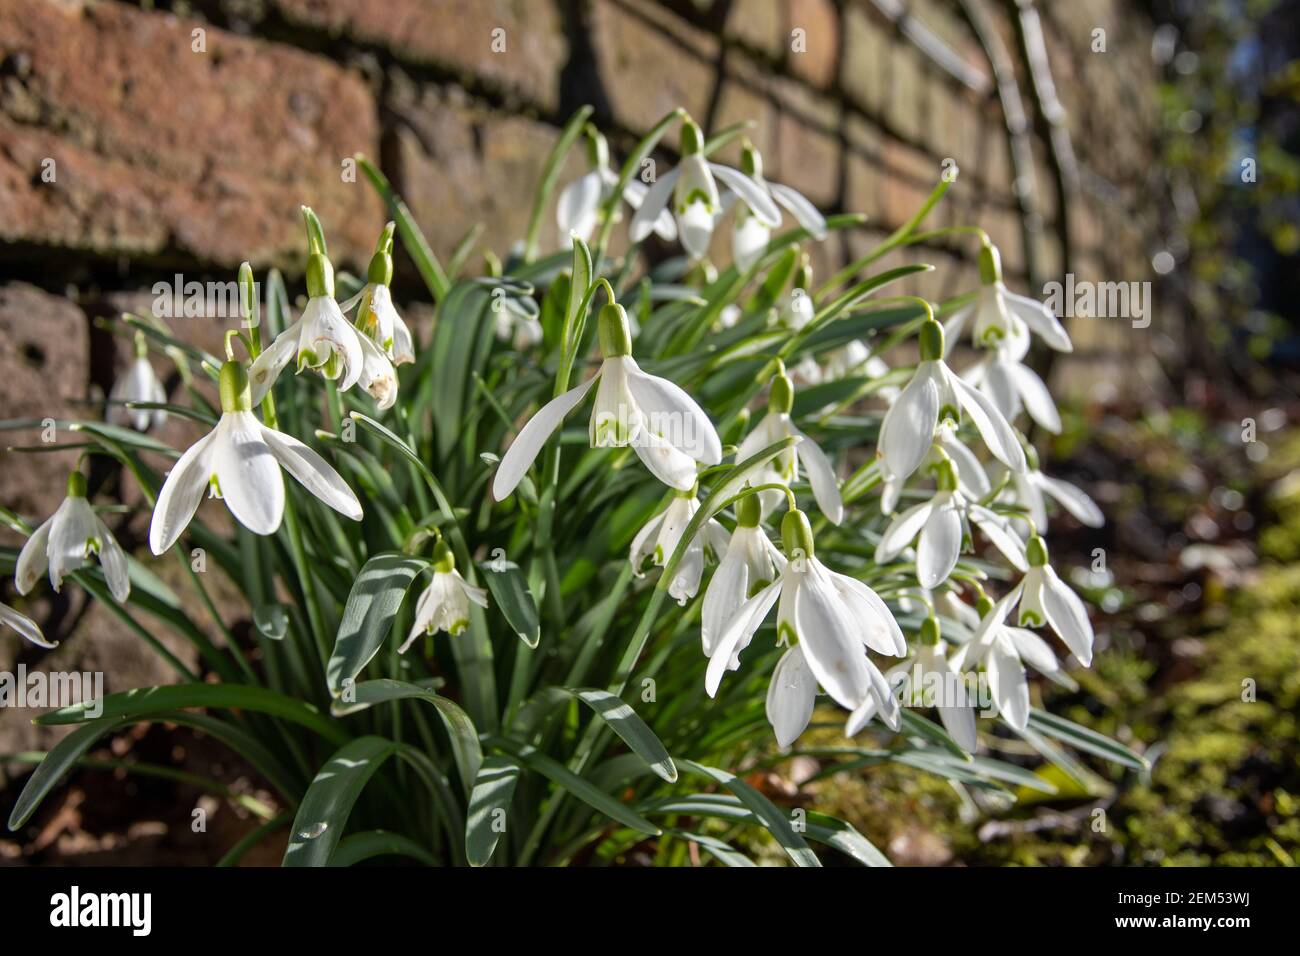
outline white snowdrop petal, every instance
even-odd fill
[[[781,215],[766,188],[751,177],[733,168],[714,163],[707,163],[708,169],[716,178],[735,193],[758,219],[771,228],[775,228],[780,225]]]
[[[632,437],[631,446],[644,465],[661,481],[677,490],[688,491],[695,485],[697,469],[695,460],[666,441],[651,433],[644,428],[638,427]]]
[[[832,524],[839,525],[843,518],[843,504],[837,480],[831,463],[820,447],[801,431],[792,427],[793,434],[801,439],[794,449],[806,471],[813,494],[819,508]]]
[[[550,436],[560,425],[565,416],[578,405],[601,375],[599,373],[591,379],[553,399],[545,405],[525,424],[507,450],[498,467],[493,483],[493,498],[499,502],[510,495],[520,482]]]
[[[810,721],[814,710],[817,682],[799,646],[788,649],[778,662],[771,678],[766,698],[766,713],[780,747],[787,748],[800,736]]]
[[[248,373],[253,403],[258,405],[270,390],[283,370],[295,357],[298,351],[301,329],[304,319],[300,318],[278,336],[271,345],[263,350],[248,368]]]
[[[1024,545],[1011,529],[1006,519],[979,505],[971,505],[969,509],[970,518],[982,532],[1008,560],[1018,570],[1023,571],[1027,570],[1027,564]]]
[[[943,324],[945,335],[944,339],[945,343],[944,358],[948,357],[955,348],[967,322],[976,309],[979,302],[973,302],[956,310]]]
[[[1053,349],[1063,352],[1071,352],[1073,348],[1069,335],[1051,310],[1043,303],[1030,297],[1019,295],[1003,289],[1001,294],[1008,309]]]
[[[645,427],[694,459],[706,465],[718,465],[721,461],[721,442],[715,428],[705,412],[687,392],[671,381],[643,372],[631,358],[624,359],[627,371],[627,386],[645,419]]]
[[[50,532],[54,521],[52,516],[36,528],[20,551],[15,568],[15,585],[19,594],[26,595],[36,583],[48,571],[48,549]]]
[[[869,692],[870,687],[865,650],[855,636],[853,624],[843,604],[828,578],[819,572],[814,568],[798,580],[793,612],[796,624],[796,632],[806,660],[822,688],[840,705],[851,711],[856,709]]]
[[[0,604],[0,623],[11,627],[24,638],[30,642],[45,649],[52,649],[58,646],[58,642],[52,642],[46,639],[39,626],[29,617],[4,604]]]
[[[1029,710],[1029,693],[1026,675],[1019,658],[1007,645],[1004,638],[998,638],[990,648],[985,659],[985,669],[991,694],[1002,718],[1017,730],[1024,730],[1027,726]]]
[[[1008,636],[1021,659],[1041,673],[1046,675],[1055,674],[1061,670],[1060,664],[1050,644],[1034,632],[1028,629],[1008,626],[1003,628],[1003,634]]]
[[[925,526],[935,505],[932,500],[914,505],[896,517],[886,529],[879,542],[875,554],[875,560],[878,565],[890,561],[905,549],[916,537]]]
[[[662,175],[647,190],[629,225],[629,238],[632,243],[639,242],[646,238],[655,227],[660,213],[668,208],[675,184],[681,175],[680,167]]]
[[[1102,527],[1106,521],[1102,511],[1088,495],[1077,487],[1063,480],[1048,477],[1040,472],[1032,479],[1040,488],[1054,499],[1082,524],[1089,527]]]
[[[95,518],[98,526],[97,532],[100,542],[99,560],[111,593],[115,600],[121,603],[125,602],[130,592],[128,565],[127,557],[121,547],[102,520]]]
[[[250,412],[229,412],[223,416],[217,427],[218,434],[213,444],[213,470],[217,476],[222,496],[232,515],[243,525],[255,534],[268,535],[276,532],[282,520],[284,505],[284,485],[279,462],[262,436],[262,426]]]
[[[739,528],[706,589],[701,611],[701,636],[704,654],[711,657],[724,631],[736,612],[746,602],[749,585],[749,567],[743,555],[745,544],[741,533],[746,529]]]
[[[820,241],[826,238],[828,232],[825,218],[811,201],[794,189],[783,184],[769,183],[768,188],[773,199],[791,212],[802,227],[815,239]]]
[[[759,259],[767,247],[771,233],[770,229],[754,216],[747,216],[735,223],[732,233],[732,254],[737,269],[742,272],[748,271]]]
[[[736,612],[727,628],[718,639],[706,671],[706,693],[715,698],[722,678],[728,669],[733,657],[748,644],[782,592],[783,580],[779,578],[745,602]]]
[[[594,169],[570,183],[563,189],[558,199],[556,217],[561,236],[567,238],[572,231],[585,241],[589,238],[597,219],[597,215],[604,189],[600,174]]]
[[[1054,570],[1048,567],[1042,596],[1043,606],[1049,624],[1084,667],[1090,666],[1094,634],[1085,606],[1072,589],[1061,580]]]
[[[1019,363],[1011,363],[1007,369],[1007,373],[1031,418],[1045,429],[1054,434],[1061,432],[1061,421],[1058,409],[1047,387],[1040,377],[1031,369]]]
[[[152,514],[149,539],[151,551],[157,556],[169,549],[188,525],[199,505],[212,473],[211,460],[211,448],[220,428],[220,424],[189,448],[171,469],[159,493]]]
[[[264,426],[261,429],[261,436],[281,466],[317,498],[329,507],[354,520],[361,520],[363,515],[362,508],[355,494],[334,468],[314,450],[294,437]]]
[[[990,451],[996,457],[1014,471],[1022,472],[1027,468],[1023,450],[1013,430],[1004,417],[992,404],[989,399],[953,374],[948,373],[947,379],[963,409],[971,417]]]
[[[859,626],[859,632],[865,645],[869,648],[883,654],[902,657],[907,651],[906,640],[896,620],[883,600],[864,582],[845,574],[828,571],[830,579],[850,612],[851,617]]]
[[[919,584],[928,590],[936,588],[947,579],[957,562],[962,544],[963,530],[960,512],[947,501],[934,507],[920,533],[917,550],[917,575]]]
[[[940,404],[939,390],[935,378],[937,371],[932,363],[922,363],[917,372],[885,415],[879,438],[879,452],[884,459],[893,478],[900,482],[906,480],[920,465],[930,447],[938,417]]]

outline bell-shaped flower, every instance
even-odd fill
[[[1014,471],[1023,471],[1026,466],[1024,453],[1015,432],[1002,414],[989,399],[950,370],[943,359],[944,331],[932,318],[923,324],[920,334],[920,362],[911,380],[886,413],[880,431],[877,456],[883,459],[888,474],[898,481],[904,481],[918,469],[931,447],[937,426],[944,417],[959,421],[962,412],[969,416],[992,454]]]
[[[1072,352],[1072,344],[1068,334],[1049,308],[1037,300],[1010,292],[1003,283],[999,253],[995,247],[986,242],[982,247],[979,256],[981,288],[975,301],[955,312],[945,324],[948,354],[955,347],[967,322],[974,316],[973,345],[983,348],[1003,348],[1017,360],[1023,358],[1029,347],[1029,334],[1037,334],[1049,347],[1062,352]]]
[[[697,496],[697,488],[675,494],[666,508],[651,518],[638,532],[631,545],[629,558],[633,571],[638,577],[643,576],[643,565],[648,556],[657,567],[665,567],[680,543],[683,533],[700,506]],[[706,546],[717,559],[728,547],[728,534],[719,522],[711,518],[699,530],[688,545],[669,585],[669,594],[683,606],[697,594],[703,572]]]
[[[388,355],[376,342],[347,320],[335,297],[333,266],[324,252],[323,242],[310,226],[315,217],[307,211],[312,248],[308,261],[307,275],[308,301],[301,317],[284,330],[253,362],[248,371],[254,404],[260,403],[290,362],[296,360],[298,373],[308,367],[336,383],[340,391],[346,391],[358,383],[372,395],[381,409],[391,407],[397,395],[396,374]]]
[[[881,537],[874,556],[877,564],[889,563],[916,539],[916,567],[918,583],[927,590],[935,588],[948,578],[956,564],[964,543],[970,536],[969,526],[973,522],[1018,570],[1026,570],[1025,552],[1008,519],[966,498],[958,488],[958,471],[954,462],[945,456],[935,467],[938,489],[931,499],[907,509],[897,516]]]
[[[1105,524],[1105,515],[1091,497],[1071,483],[1045,475],[1039,468],[1038,456],[1031,446],[1026,451],[1029,469],[1022,473],[1013,473],[1010,477],[1012,500],[1026,508],[1029,517],[1038,532],[1046,532],[1049,520],[1046,500],[1050,498],[1054,500],[1085,527],[1100,528]]]
[[[1058,409],[1046,385],[1038,375],[1005,348],[998,347],[989,350],[985,356],[962,374],[964,380],[977,388],[990,399],[1008,421],[1013,421],[1024,408],[1035,422],[1053,434],[1058,434],[1062,428]]]
[[[813,274],[809,257],[805,254],[799,267],[795,273],[790,291],[782,296],[778,301],[771,320],[779,327],[794,331],[802,330],[816,315],[815,305],[810,291],[813,283]]]
[[[86,478],[78,471],[72,471],[67,480],[67,495],[54,514],[34,531],[20,552],[15,569],[15,583],[19,594],[28,594],[38,579],[47,572],[53,589],[58,592],[65,577],[81,568],[92,554],[97,556],[112,595],[119,604],[127,599],[130,589],[126,555],[104,523],[95,513],[86,498]]]
[[[682,159],[676,168],[659,177],[647,192],[630,225],[629,236],[633,243],[643,240],[655,225],[660,214],[670,204],[683,248],[694,259],[701,259],[707,254],[716,222],[723,209],[718,183],[731,190],[761,222],[771,228],[779,225],[781,216],[765,186],[736,169],[707,161],[703,154],[703,133],[691,119],[683,122],[681,138]]]
[[[389,221],[383,232],[368,267],[366,284],[358,294],[339,307],[345,313],[356,305],[355,326],[384,352],[395,366],[415,361],[413,340],[410,330],[393,305],[390,287],[393,273],[392,251],[394,223]]]
[[[794,424],[791,415],[794,394],[792,382],[782,369],[771,382],[768,412],[740,444],[736,457],[737,462],[746,460],[769,446],[792,436],[800,439],[795,445],[778,454],[763,466],[757,478],[757,484],[780,484],[789,488],[798,478],[799,463],[803,465],[819,509],[834,524],[838,525],[843,519],[843,504],[833,467],[824,451]],[[770,513],[785,496],[779,489],[766,489],[760,493],[764,515]]]
[[[906,642],[894,618],[882,600],[864,582],[829,570],[815,557],[813,536],[806,515],[791,509],[782,521],[782,537],[788,561],[776,580],[743,603],[715,644],[706,673],[706,692],[715,697],[725,671],[738,667],[738,658],[778,599],[777,626],[778,643],[791,646],[775,668],[767,699],[767,714],[781,746],[790,746],[810,721],[818,686],[852,713],[847,726],[860,729],[867,704],[896,730],[901,719],[899,706],[882,674],[867,655],[867,649],[900,657],[907,652]]]
[[[37,646],[47,649],[54,649],[59,643],[48,641],[35,621],[18,611],[0,602],[0,625],[6,625],[12,628],[21,636]]]
[[[737,525],[705,593],[701,617],[701,635],[705,656],[711,656],[724,631],[744,602],[772,583],[784,568],[785,559],[768,538],[761,525],[761,505],[757,494],[748,494],[736,506]]]
[[[568,246],[574,234],[588,242],[599,222],[601,208],[618,187],[619,176],[611,167],[608,146],[604,136],[589,125],[585,131],[590,171],[565,186],[559,196],[556,213],[561,243]],[[653,231],[663,239],[670,242],[677,238],[677,226],[670,210],[664,207],[653,222]],[[644,183],[633,177],[623,189],[622,198],[634,211],[640,208],[648,189]]]
[[[431,581],[417,601],[413,625],[406,640],[399,649],[399,653],[404,653],[421,633],[433,635],[441,631],[453,636],[460,635],[469,625],[470,601],[484,608],[488,606],[486,590],[468,584],[456,569],[454,556],[446,541],[440,538],[435,548]]]
[[[314,450],[292,437],[262,424],[252,413],[252,399],[247,373],[237,361],[226,361],[220,371],[221,416],[216,426],[183,454],[170,471],[155,503],[150,528],[150,546],[154,554],[163,554],[188,526],[207,488],[210,496],[223,498],[235,520],[257,535],[270,535],[278,529],[284,512],[285,492],[281,468],[287,471],[320,501],[349,518],[360,521],[363,511],[356,497],[338,473]]]
[[[765,189],[775,203],[789,211],[800,225],[816,240],[823,240],[828,235],[826,220],[813,204],[802,194],[788,186],[769,182],[764,178],[761,154],[747,141],[742,148],[741,172]],[[770,240],[772,227],[747,204],[742,197],[735,202],[736,209],[732,237],[732,250],[734,262],[739,270],[747,271],[756,263],[766,249]]]
[[[909,658],[885,671],[885,678],[891,688],[899,695],[904,706],[934,708],[951,736],[965,751],[974,752],[977,747],[975,708],[978,699],[967,686],[961,670],[948,656],[946,643],[942,640],[940,622],[930,615],[922,623],[917,645]],[[867,713],[858,717],[864,725],[871,715]]]
[[[1090,665],[1094,640],[1093,628],[1085,606],[1082,601],[1049,564],[1047,545],[1039,535],[1033,534],[1025,547],[1029,568],[1019,583],[992,607],[983,619],[972,640],[977,646],[987,638],[988,632],[1002,627],[1013,608],[1019,605],[1019,626],[1024,627],[1050,626],[1084,667]]]
[[[983,663],[992,698],[1001,716],[1015,729],[1024,731],[1028,724],[1030,705],[1028,681],[1025,664],[1064,686],[1073,687],[1073,681],[1066,677],[1055,654],[1049,644],[1031,630],[999,623],[978,629],[979,637],[960,648],[950,662],[960,670],[972,669]],[[994,603],[982,595],[978,613],[986,620],[994,611]]]
[[[631,447],[649,470],[667,485],[686,492],[696,484],[697,464],[714,465],[721,463],[721,441],[706,414],[686,392],[668,380],[644,373],[631,356],[631,335],[625,310],[617,303],[608,303],[599,314],[598,336],[604,360],[595,377],[549,401],[525,424],[503,456],[493,482],[493,497],[501,501],[516,488],[548,439],[566,417],[585,397],[595,383],[599,382],[589,429],[591,447]]]
[[[106,419],[108,424],[120,427],[130,427],[142,432],[148,431],[153,425],[161,425],[166,416],[161,409],[133,409],[125,406],[130,402],[162,403],[166,402],[166,392],[149,360],[146,341],[143,333],[137,332],[134,341],[134,358],[124,374],[116,380],[110,391]]]
[[[520,300],[510,296],[494,296],[492,303],[496,336],[498,340],[511,343],[515,349],[522,351],[541,343],[544,337],[544,331],[537,314],[522,306]]]

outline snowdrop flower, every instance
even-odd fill
[[[780,484],[788,487],[797,480],[799,463],[804,464],[817,506],[832,523],[837,525],[843,520],[843,504],[833,468],[824,451],[794,424],[790,414],[794,396],[793,384],[782,369],[773,379],[770,387],[768,413],[740,444],[736,456],[737,462],[746,460],[773,444],[791,436],[800,439],[796,445],[780,453],[763,466],[757,479],[759,484]],[[760,493],[764,515],[770,513],[785,496],[778,489],[766,489]]]
[[[649,556],[657,567],[665,567],[678,546],[686,527],[700,507],[695,487],[689,491],[677,493],[664,510],[651,518],[634,537],[628,558],[637,577],[643,576],[642,565]],[[706,545],[715,557],[721,556],[728,546],[727,533],[719,522],[711,518],[697,533],[687,547],[669,586],[669,594],[683,606],[697,594],[703,571]]]
[[[867,649],[899,657],[906,653],[906,643],[897,623],[882,600],[865,583],[830,570],[816,560],[812,532],[805,514],[791,509],[782,520],[782,538],[788,561],[776,580],[742,604],[716,642],[706,673],[706,690],[713,698],[726,671],[738,667],[738,658],[778,599],[777,628],[778,642],[790,646],[775,668],[767,696],[767,714],[781,747],[788,747],[805,729],[811,717],[819,686],[842,706],[851,711],[845,733],[852,736],[877,712],[894,730],[900,726],[900,708],[883,676],[866,654]]]
[[[619,176],[611,167],[607,142],[603,135],[588,124],[585,130],[590,171],[567,185],[560,193],[556,213],[561,243],[566,246],[571,245],[573,234],[588,242],[599,221],[600,211],[618,185]],[[663,208],[653,222],[653,231],[663,239],[670,242],[677,238],[677,224],[668,208]],[[648,189],[645,184],[634,178],[627,183],[622,195],[623,200],[635,210],[640,208]]]
[[[1024,453],[1013,429],[990,400],[951,371],[942,358],[945,338],[942,326],[931,318],[922,327],[919,338],[921,360],[913,377],[885,415],[880,431],[877,456],[883,459],[888,474],[898,481],[904,481],[917,470],[928,452],[941,417],[958,420],[962,411],[971,418],[989,450],[1013,471],[1023,471],[1026,467]]]
[[[415,361],[412,334],[393,304],[390,289],[393,272],[392,252],[394,223],[390,221],[385,227],[368,267],[366,284],[358,294],[339,307],[345,314],[353,305],[357,306],[355,326],[382,350],[395,366]]]
[[[1048,562],[1048,549],[1042,538],[1035,533],[1028,541],[1026,551],[1029,568],[1019,583],[990,609],[971,641],[977,646],[988,639],[989,633],[1001,627],[1014,607],[1019,604],[1019,626],[1024,627],[1050,626],[1084,667],[1090,665],[1094,640],[1094,632],[1084,604],[1071,588],[1063,582]]]
[[[766,190],[771,199],[789,211],[806,231],[819,242],[828,235],[826,220],[811,202],[799,192],[787,186],[767,182],[763,175],[761,154],[747,140],[742,147],[741,171]],[[756,263],[766,249],[771,237],[771,227],[741,197],[737,203],[732,236],[733,258],[738,269],[746,272]]]
[[[37,646],[47,649],[52,649],[58,646],[58,642],[51,642],[46,639],[40,628],[32,619],[12,608],[0,603],[0,625],[6,625],[12,628],[21,636]]]
[[[301,317],[286,329],[254,361],[248,371],[254,404],[261,402],[285,367],[296,358],[298,373],[308,367],[338,384],[339,391],[346,391],[358,383],[373,396],[382,410],[391,407],[397,395],[396,373],[388,356],[370,337],[348,322],[334,296],[335,289],[333,267],[324,251],[324,246],[314,214],[304,208],[311,244],[307,270],[308,302]]]
[[[947,644],[942,640],[939,621],[931,615],[922,622],[917,646],[908,659],[886,671],[885,676],[890,687],[899,689],[904,703],[910,706],[932,707],[936,709],[943,724],[955,741],[966,751],[972,752],[977,749],[975,710],[976,701],[968,691],[961,670],[947,655]]]
[[[54,514],[33,532],[19,554],[15,570],[15,584],[19,593],[25,595],[48,569],[49,580],[55,592],[59,592],[64,578],[82,567],[92,554],[97,555],[112,596],[121,604],[127,599],[130,589],[127,560],[124,552],[104,523],[95,513],[86,498],[86,478],[78,471],[72,471],[67,480],[67,495]]]
[[[1009,348],[997,347],[990,350],[986,356],[962,374],[963,379],[976,387],[991,400],[1008,421],[1013,421],[1024,408],[1034,421],[1053,434],[1059,434],[1062,425],[1059,412],[1046,385],[1034,371],[1022,363]]]
[[[966,498],[958,489],[957,467],[946,455],[936,468],[938,489],[931,500],[916,505],[899,514],[882,535],[875,554],[875,563],[883,565],[901,553],[913,540],[917,539],[916,566],[918,583],[927,590],[935,588],[948,578],[956,564],[964,542],[970,535],[969,524],[974,523],[1018,570],[1026,570],[1024,549],[1009,520]]]
[[[164,403],[167,397],[165,390],[158,378],[148,358],[147,344],[143,333],[137,332],[134,341],[134,357],[125,374],[117,379],[109,393],[109,405],[106,418],[108,424],[120,427],[131,427],[138,431],[145,432],[155,425],[161,425],[165,418],[165,412],[155,409],[133,409],[125,407],[124,403],[133,402]]]
[[[681,138],[682,160],[676,168],[660,177],[648,190],[630,225],[629,234],[632,242],[639,242],[647,236],[671,199],[671,207],[683,248],[694,259],[701,259],[707,254],[716,221],[722,210],[718,181],[731,190],[759,220],[770,228],[779,225],[781,216],[765,186],[736,169],[707,161],[702,152],[704,140],[701,130],[693,120],[687,119],[683,122]]]
[[[782,297],[775,310],[775,323],[780,327],[795,331],[804,328],[815,316],[815,306],[810,291],[813,281],[813,274],[809,258],[805,255],[802,262],[795,274],[790,292]]]
[[[1023,358],[1029,347],[1029,333],[1036,334],[1053,349],[1063,352],[1072,352],[1072,343],[1063,326],[1044,304],[1032,298],[1011,293],[1003,282],[998,249],[986,240],[979,253],[981,288],[976,301],[958,310],[945,324],[947,339],[947,356],[955,346],[972,314],[975,318],[972,334],[973,345],[986,348],[1003,347],[1017,359]]]
[[[551,434],[557,429],[566,415],[580,404],[595,383],[599,382],[589,429],[591,447],[631,447],[656,478],[681,491],[689,491],[696,483],[697,464],[714,465],[721,463],[721,441],[706,414],[684,390],[667,380],[643,372],[631,356],[631,335],[623,306],[609,302],[599,313],[598,337],[604,361],[594,377],[548,402],[525,424],[503,456],[493,483],[493,497],[500,502],[515,489]]]
[[[492,302],[496,336],[498,340],[511,342],[516,349],[521,351],[541,343],[544,337],[543,327],[537,316],[521,307],[516,299],[507,295],[494,295]]]
[[[1037,452],[1029,446],[1026,450],[1028,468],[1024,473],[1012,473],[1011,478],[1014,500],[1026,508],[1034,528],[1041,532],[1046,531],[1048,527],[1047,497],[1052,498],[1083,525],[1094,528],[1101,528],[1105,523],[1105,516],[1095,502],[1083,491],[1072,484],[1059,479],[1048,477],[1040,470]]]
[[[226,361],[221,368],[219,381],[222,414],[216,426],[183,454],[170,471],[156,501],[150,527],[150,546],[154,554],[163,554],[188,526],[207,487],[210,497],[223,497],[234,519],[257,535],[274,534],[282,521],[285,499],[282,467],[320,501],[349,518],[360,521],[363,512],[356,496],[337,473],[320,455],[297,439],[262,424],[251,412],[253,403],[247,373],[237,361]]]
[[[961,648],[952,659],[951,664],[958,669],[973,669],[983,663],[991,695],[1000,715],[1016,730],[1025,730],[1028,724],[1030,704],[1026,663],[1044,675],[1069,687],[1075,684],[1066,677],[1055,654],[1048,643],[1032,631],[998,622],[980,629],[980,637]],[[996,607],[988,597],[981,595],[978,613],[987,620]]]
[[[733,303],[727,305],[722,308],[715,324],[716,328],[725,330],[733,327],[739,322],[743,315],[743,313],[739,306]]]
[[[468,584],[456,569],[454,556],[446,541],[440,538],[435,546],[432,579],[417,601],[413,625],[406,640],[399,649],[399,653],[404,653],[421,633],[432,635],[440,631],[456,636],[462,633],[469,624],[470,601],[484,608],[488,606],[486,590]]]
[[[722,634],[744,602],[772,583],[785,564],[785,559],[771,542],[761,526],[761,505],[757,494],[748,494],[736,505],[737,525],[705,593],[702,609],[701,634],[705,656],[711,656]]]

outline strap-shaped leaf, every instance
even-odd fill
[[[675,782],[679,776],[671,757],[657,736],[632,708],[619,697],[605,690],[586,688],[555,688],[552,693],[570,696],[589,706],[650,768],[653,772],[668,782]]]
[[[397,749],[391,740],[367,735],[350,742],[338,750],[318,772],[299,805],[282,866],[324,866],[329,863],[341,839],[353,806],[370,778]]]
[[[756,863],[748,857],[724,841],[711,836],[679,830],[668,830],[669,834],[696,844],[708,852],[727,867],[756,867]]]
[[[345,836],[328,862],[330,867],[348,867],[378,856],[403,856],[413,858],[429,866],[438,866],[439,862],[432,854],[407,837],[384,830],[374,830]]]
[[[354,583],[345,606],[334,649],[326,669],[327,684],[332,695],[337,697],[343,692],[345,682],[356,678],[378,651],[391,631],[393,620],[407,592],[417,575],[429,566],[429,562],[420,558],[394,553],[384,553],[372,557],[361,570]]]
[[[510,626],[528,647],[537,648],[540,637],[540,625],[536,602],[519,567],[512,562],[487,561],[480,564],[484,578],[498,608]]]
[[[459,705],[424,686],[392,679],[378,679],[353,685],[344,696],[331,705],[331,712],[336,716],[344,716],[384,702],[408,699],[418,699],[432,704],[436,709],[448,732],[454,757],[466,788],[476,780],[483,757],[478,732],[471,719]]]
[[[765,796],[747,783],[728,771],[699,764],[693,761],[684,760],[680,762],[685,769],[708,778],[725,787],[758,818],[797,865],[803,867],[820,867],[820,862],[804,840],[795,830],[788,816]]]
[[[29,779],[14,806],[8,821],[10,831],[16,830],[25,824],[51,790],[61,781],[64,776],[100,738],[128,722],[119,718],[104,717],[90,722],[74,731],[54,745]]]
[[[466,857],[471,866],[482,866],[489,862],[503,831],[496,825],[508,812],[521,768],[510,759],[497,754],[485,759],[473,784],[466,822]]]
[[[1150,763],[1147,759],[1121,744],[1097,732],[1055,715],[1036,709],[1030,709],[1029,725],[1043,734],[1053,737],[1078,749],[1139,771],[1149,769]]]

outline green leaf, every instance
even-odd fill
[[[730,772],[683,759],[680,764],[686,769],[708,778],[725,787],[758,818],[797,865],[803,867],[820,867],[820,862],[804,840],[794,829],[788,816],[760,792]]]
[[[354,740],[340,748],[318,772],[299,805],[282,866],[324,866],[329,863],[341,839],[353,806],[370,778],[397,749],[393,741],[373,736],[366,736]]]
[[[552,692],[573,697],[590,707],[650,768],[656,775],[669,782],[676,782],[678,775],[674,763],[661,741],[635,711],[619,697],[605,690],[585,688],[580,689],[552,688]]]
[[[1055,715],[1032,708],[1029,717],[1029,726],[1048,736],[1053,737],[1077,749],[1093,754],[1135,770],[1143,771],[1150,768],[1150,763],[1147,759],[1121,744],[1097,732]]]
[[[540,774],[600,812],[638,832],[657,837],[662,831],[628,806],[600,790],[559,763],[531,746],[505,738],[493,737],[489,742],[495,747],[513,756],[528,769]]]
[[[540,626],[536,602],[519,567],[512,562],[487,561],[480,564],[487,585],[493,596],[495,603],[507,622],[524,643],[531,648],[537,648],[540,638]]]
[[[430,291],[435,302],[441,302],[448,292],[450,282],[444,270],[403,200],[395,193],[386,177],[366,158],[358,153],[356,158],[359,165],[388,206],[397,224],[397,229],[403,244]]]
[[[727,867],[754,867],[758,864],[725,842],[714,837],[680,830],[671,829],[665,832],[671,835],[695,843],[708,852]]]
[[[391,631],[395,616],[416,576],[430,566],[428,560],[396,553],[384,553],[375,556],[366,562],[355,580],[345,606],[335,645],[326,669],[327,686],[333,696],[338,697],[343,692],[345,680],[355,680],[381,647]]]
[[[356,683],[349,690],[348,699],[336,700],[331,706],[331,712],[336,716],[343,716],[363,710],[380,703],[406,699],[418,699],[430,703],[435,707],[447,730],[457,765],[467,790],[477,777],[483,757],[478,733],[471,719],[459,705],[426,687],[398,680],[381,679]]]
[[[526,235],[523,259],[530,262],[536,256],[541,225],[550,197],[554,189],[565,159],[577,138],[581,135],[583,127],[593,108],[589,105],[582,105],[569,119],[547,159],[541,180],[534,194],[534,202]]]
[[[132,719],[170,710],[193,708],[213,708],[254,711],[280,717],[299,724],[334,742],[341,743],[349,739],[346,732],[312,705],[269,689],[255,686],[230,684],[187,683],[136,689],[65,707],[39,716],[34,722],[41,725],[63,725],[99,719],[121,718]]]
[[[483,373],[482,363],[475,362],[481,337],[494,334],[492,290],[483,284],[470,280],[457,283],[440,303],[429,352],[429,359],[433,383],[433,409],[439,454],[444,459],[457,442],[465,423],[472,372]]]
[[[380,856],[403,856],[415,859],[429,866],[439,866],[439,860],[412,840],[402,835],[384,830],[373,830],[347,836],[338,845],[328,863],[329,867],[349,867],[365,860]]]
[[[489,861],[499,841],[501,834],[496,825],[499,818],[508,811],[520,773],[519,765],[504,757],[495,754],[484,761],[474,782],[469,802],[466,824],[466,857],[471,866],[483,866]]]
[[[32,775],[19,795],[8,820],[8,827],[12,832],[23,826],[48,794],[99,739],[126,723],[122,718],[104,717],[90,722],[74,731],[54,745]]]
[[[960,760],[969,762],[971,758],[943,727],[907,708],[902,709],[901,718],[904,729],[936,744]]]
[[[253,623],[258,632],[268,639],[278,641],[284,639],[288,626],[288,612],[284,605],[272,602],[255,608],[253,614]]]

